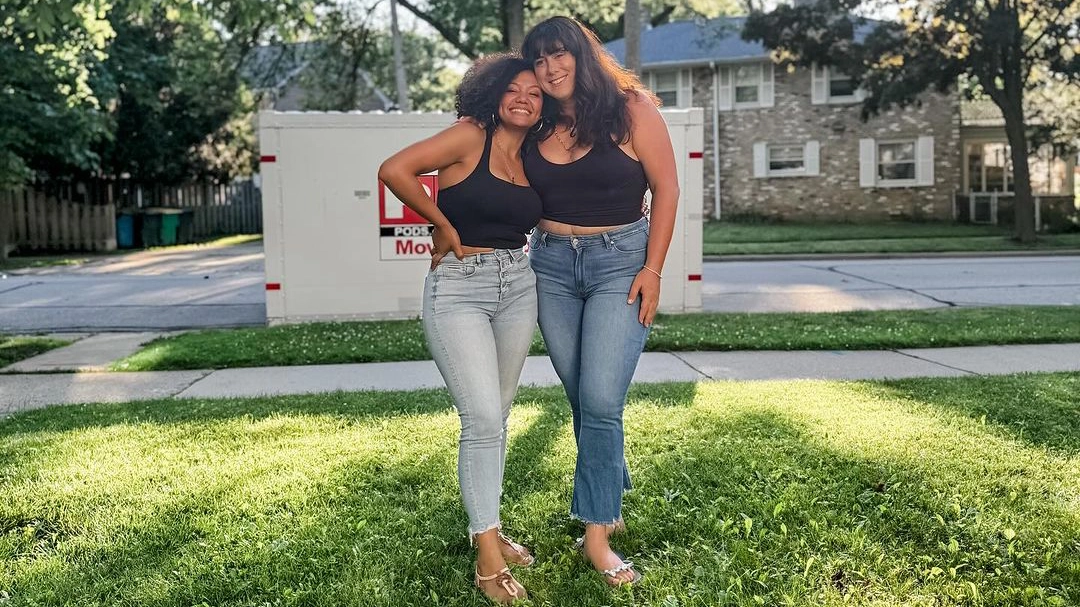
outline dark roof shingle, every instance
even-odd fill
[[[765,59],[771,53],[759,42],[750,42],[742,39],[741,34],[746,17],[721,17],[712,19],[698,19],[672,22],[642,31],[640,56],[643,69],[667,66],[683,66],[707,64],[711,62],[729,63]],[[620,38],[606,44],[605,48],[621,62],[625,60],[625,39]],[[865,20],[856,25],[856,40],[863,40],[880,22],[872,20]]]
[[[643,31],[641,38],[641,60],[643,68],[673,64],[702,64],[714,61],[734,61],[766,58],[769,53],[761,43],[745,41],[740,37],[745,17],[721,17],[716,19],[679,21],[665,24]],[[621,63],[625,58],[625,39],[618,39],[604,45]]]

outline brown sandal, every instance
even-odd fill
[[[509,557],[513,557],[507,559],[509,563],[526,568],[532,565],[535,561],[535,557],[523,546],[504,535],[500,531],[497,536],[499,541],[504,545],[510,549],[511,554],[503,554],[504,558]]]
[[[479,570],[475,571],[474,584],[490,599],[501,604],[510,604],[517,600],[527,598],[527,593],[522,585],[513,577],[508,568],[505,567],[493,575],[485,576],[480,575]],[[483,582],[496,581],[496,587],[502,589],[506,594],[505,598],[489,593],[483,586]]]

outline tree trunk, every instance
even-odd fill
[[[1006,112],[1005,117],[1006,123],[1005,128],[1010,148],[1010,154],[1013,167],[1015,223],[1015,238],[1022,243],[1031,243],[1036,242],[1035,207],[1030,180],[1030,173],[1028,161],[1029,154],[1025,126],[1021,110],[1013,110],[1018,114],[1011,117]]]
[[[12,210],[13,212],[14,197],[12,193],[0,191],[0,261],[6,260],[8,256],[8,251],[9,243],[12,237],[13,225]]]
[[[506,35],[505,39],[508,49],[512,51],[520,51],[524,37],[524,0],[508,0],[505,4],[506,28]]]
[[[1001,20],[1008,25],[998,42],[1001,46],[1003,88],[996,95],[990,93],[1004,115],[1006,136],[1010,146],[1010,154],[1013,166],[1014,192],[1014,216],[1015,238],[1022,243],[1032,243],[1036,241],[1035,209],[1030,182],[1029,156],[1023,97],[1029,73],[1024,67],[1022,30],[1019,14],[1014,5],[1000,4],[1000,10],[1007,18]]]
[[[625,67],[641,77],[640,44],[642,24],[640,0],[626,0],[624,18],[625,56]]]
[[[402,40],[397,17],[397,0],[390,0],[393,53],[398,108],[404,112],[410,111],[410,107],[402,46]]]
[[[461,40],[457,32],[446,24],[440,22],[408,0],[397,0],[397,3],[417,17],[435,29],[442,37],[447,42],[472,61],[476,59],[480,56],[475,48],[475,42]]]

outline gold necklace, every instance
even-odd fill
[[[577,144],[576,139],[572,142],[570,146],[567,146],[564,140],[559,134],[558,128],[555,128],[554,133],[556,138],[565,151],[572,154],[572,150],[575,148]],[[567,133],[568,135],[572,134],[572,129],[567,129]]]
[[[509,161],[510,155],[502,145],[495,137],[493,132],[492,139],[503,155],[502,159],[505,167],[510,178],[510,182],[516,185],[516,177],[514,172],[512,169]]]

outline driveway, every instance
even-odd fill
[[[81,266],[22,270],[0,277],[0,333],[96,331],[153,331],[260,325],[266,322],[262,242],[236,246],[167,251],[146,251],[99,258]],[[749,312],[872,310],[997,305],[1080,305],[1080,256],[999,256],[837,260],[733,261],[704,263],[703,306],[706,311]]]
[[[262,242],[254,242],[230,247],[148,251],[98,258],[80,266],[20,270],[0,275],[0,332],[13,333],[89,331],[145,331],[261,325],[266,323]]]

